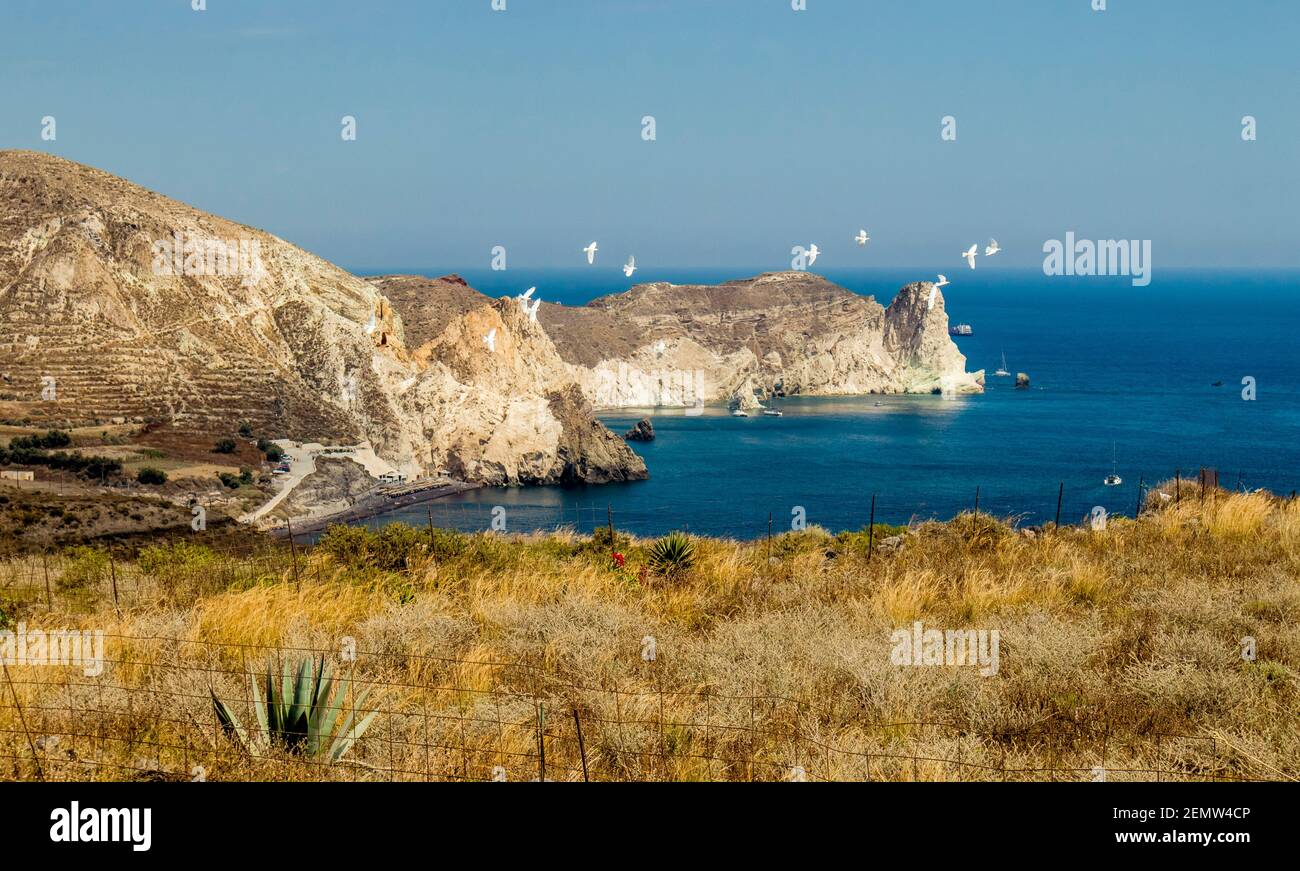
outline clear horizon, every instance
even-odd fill
[[[943,0],[868,5],[848,0],[813,0],[799,13],[785,0],[643,0],[633,3],[510,0],[506,12],[493,12],[489,1],[384,4],[384,14],[341,0],[266,4],[235,0],[129,6],[52,0],[13,0],[0,39],[0,74],[8,84],[0,113],[0,147],[43,150],[99,168],[210,213],[264,229],[336,264],[453,262],[487,268],[495,245],[505,245],[511,269],[580,266],[582,245],[600,241],[599,265],[614,267],[633,254],[644,269],[725,268],[718,263],[788,264],[792,245],[818,243],[826,269],[960,263],[961,250],[996,237],[1004,251],[989,268],[1036,267],[1045,241],[1073,231],[1082,238],[1152,240],[1156,268],[1300,268],[1292,204],[1300,197],[1299,138],[1300,16],[1293,2],[1261,0],[1247,4],[1115,2],[1095,13],[1087,0],[1006,0],[995,5]],[[356,141],[340,137],[343,116],[356,118]],[[1242,140],[1242,118],[1256,118],[1257,140]],[[955,118],[956,141],[941,140],[944,116]],[[655,141],[641,138],[646,115],[655,117]],[[56,120],[56,139],[41,139],[46,117]],[[860,227],[873,236],[866,249],[851,240]]]

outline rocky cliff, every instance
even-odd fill
[[[472,292],[475,305],[449,308],[436,320],[427,312],[415,313],[420,340],[411,346],[401,317],[379,288],[262,231],[215,217],[95,169],[37,152],[0,152],[0,416],[65,422],[133,416],[204,434],[229,434],[244,420],[262,434],[342,444],[369,440],[379,455],[409,472],[444,471],[487,484],[619,480],[646,476],[644,463],[616,436],[600,425],[543,330],[510,304],[480,305],[484,298]],[[495,328],[495,352],[482,338]]]
[[[708,287],[650,283],[575,308],[543,303],[533,316],[514,299],[490,300],[455,277],[385,276],[364,281],[263,231],[220,219],[92,168],[40,153],[6,151],[0,162],[0,416],[69,421],[137,417],[204,434],[229,434],[243,421],[271,437],[350,444],[368,440],[378,455],[409,474],[436,473],[489,484],[620,481],[646,477],[644,462],[595,418],[592,407],[683,406],[725,400],[753,408],[756,395],[979,391],[983,373],[965,373],[965,360],[948,336],[943,297],[928,282],[904,287],[887,308],[812,274],[785,271]]]
[[[680,406],[730,399],[747,408],[753,395],[981,392],[983,373],[966,373],[964,357],[950,339],[943,295],[928,281],[902,287],[888,308],[810,273],[784,271],[709,287],[651,283],[574,308],[542,305],[539,316],[584,392],[597,407]]]

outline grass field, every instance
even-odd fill
[[[20,779],[300,779],[897,780],[1296,779],[1300,771],[1300,503],[1257,494],[1184,492],[1172,500],[1172,482],[1157,488],[1140,520],[1111,519],[1104,530],[1077,528],[1018,530],[983,514],[885,531],[840,534],[811,530],[748,543],[691,537],[689,567],[655,565],[651,541],[571,535],[501,536],[390,526],[380,532],[335,528],[316,546],[227,551],[197,535],[107,556],[93,548],[13,558],[0,569],[4,627],[103,630],[105,666],[94,678],[79,668],[9,664],[0,693],[0,777]],[[246,725],[255,722],[249,676],[317,652],[353,681],[341,706],[379,713],[336,765],[275,747],[250,754],[219,726],[211,695],[226,701]],[[895,631],[911,632],[919,620],[925,629],[998,631],[997,673],[967,664],[897,665]]]

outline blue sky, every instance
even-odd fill
[[[93,165],[209,211],[262,228],[348,267],[487,266],[492,245],[506,245],[511,267],[579,265],[581,246],[596,238],[609,259],[636,253],[642,265],[787,267],[793,244],[818,242],[828,267],[959,263],[960,250],[995,235],[1004,249],[997,267],[1040,265],[1044,240],[1063,237],[1152,239],[1156,266],[1298,266],[1300,188],[1300,4],[1292,0],[1110,0],[1104,13],[1082,0],[809,0],[807,12],[792,12],[789,0],[508,0],[507,12],[492,12],[489,0],[386,2],[207,0],[207,11],[194,12],[188,0],[5,0],[0,49],[0,147],[45,150]],[[1241,117],[1258,118],[1258,142],[1241,141]],[[642,116],[656,116],[658,141],[641,141]],[[957,142],[940,141],[940,119],[957,119]],[[339,138],[343,115],[357,117],[357,141]],[[40,120],[57,118],[57,141],[42,141]],[[850,241],[861,225],[874,237],[865,251]]]

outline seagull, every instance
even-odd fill
[[[622,268],[626,277],[631,277],[637,268],[635,258],[634,256],[629,256],[627,264]]]
[[[535,321],[537,308],[540,303],[540,299],[534,300],[531,309],[529,305],[530,299],[536,290],[535,285],[523,293],[516,296],[516,298],[520,303],[523,312],[530,315],[530,319]]]
[[[985,256],[991,256],[997,254],[1001,249],[998,243],[995,239],[991,239],[989,246],[986,247],[984,252]]]
[[[586,254],[589,265],[594,264],[595,256],[598,250],[597,242],[593,241],[590,245],[583,249],[582,249]]]
[[[483,336],[483,341],[488,348],[489,352],[495,352],[495,342],[496,328],[492,328],[487,334]]]
[[[949,282],[945,276],[941,274],[938,276],[939,281],[933,284],[928,298],[927,311],[932,310],[937,293],[940,288],[949,284]]]
[[[978,252],[978,245],[972,245],[968,250],[961,255],[962,257],[966,259],[971,269],[975,269],[975,258]]]
[[[865,229],[861,229],[855,238],[855,240],[859,246],[865,246],[870,238]]]
[[[372,311],[370,318],[365,328],[365,332],[368,336],[374,333],[377,327],[377,319],[376,314]]]
[[[821,252],[816,244],[812,243],[807,250],[808,264],[809,266],[813,265]]]

